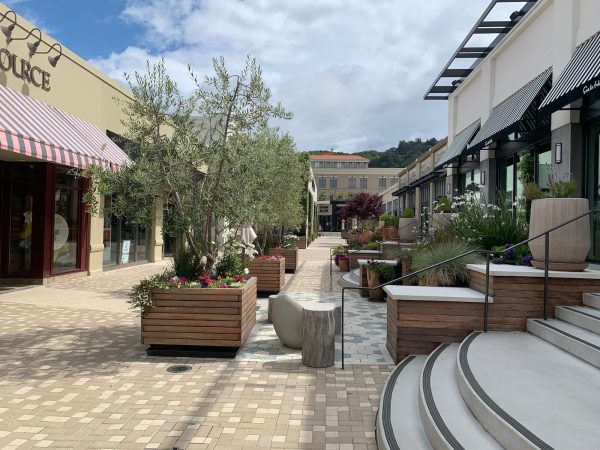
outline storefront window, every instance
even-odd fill
[[[81,236],[80,229],[80,219],[81,195],[80,180],[68,173],[68,169],[64,167],[56,167],[55,174],[54,219],[53,217],[54,227],[53,258],[52,273],[64,272],[77,269],[79,266],[78,262]]]
[[[118,252],[118,221],[116,217],[111,214],[112,198],[106,195],[104,205],[104,216],[103,239],[104,248],[103,255],[103,265],[108,266],[117,264]]]
[[[546,148],[542,149],[538,155],[537,162],[537,182],[538,186],[543,190],[541,191],[548,193],[550,190],[549,182],[549,178],[551,174],[552,166],[552,155],[549,146],[551,144],[547,144]]]
[[[26,274],[31,270],[32,256],[32,235],[33,213],[34,183],[34,177],[35,169],[33,165],[27,164],[19,164],[13,166],[10,178],[11,193],[10,208],[9,239],[9,251],[8,274]]]

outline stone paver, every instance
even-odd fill
[[[392,364],[348,364],[343,372],[339,366],[327,369],[308,369],[293,358],[251,359],[244,349],[236,360],[217,360],[148,358],[139,338],[139,316],[125,304],[127,287],[140,278],[164,268],[164,264],[151,264],[108,272],[102,275],[18,291],[0,295],[0,306],[3,312],[0,324],[0,448],[196,448],[230,449],[255,448],[375,449],[374,423],[380,390]],[[316,293],[328,287],[329,279],[319,274],[324,270],[316,261],[328,252],[326,239],[320,239],[313,248],[301,251],[301,269],[289,279],[288,290]],[[165,371],[171,364],[188,364],[192,370],[176,374]],[[266,310],[266,301],[259,300],[259,323]],[[260,335],[263,325],[255,327],[251,341]],[[347,315],[348,336],[355,332]],[[368,308],[380,306],[365,302]]]

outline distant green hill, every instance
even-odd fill
[[[406,167],[427,150],[437,144],[438,140],[434,138],[423,140],[418,138],[415,140],[401,140],[397,147],[392,147],[384,151],[370,150],[358,152],[354,153],[369,159],[369,167],[376,168]],[[320,154],[327,151],[318,150],[320,151],[309,151],[310,154]],[[342,152],[334,152],[338,154],[345,154]]]

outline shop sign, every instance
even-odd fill
[[[583,94],[585,95],[597,89],[598,88],[600,88],[600,80],[597,80],[583,87]]]
[[[321,216],[331,216],[332,214],[332,206],[330,205],[319,205],[318,208],[318,215]]]
[[[121,264],[127,264],[129,261],[130,246],[131,242],[130,240],[123,240],[122,246],[121,259]]]
[[[34,86],[42,89],[46,91],[50,91],[50,74],[42,69],[38,66],[32,66],[30,62],[24,59],[19,57],[5,48],[0,48],[0,69],[5,72],[11,72],[16,77]]]

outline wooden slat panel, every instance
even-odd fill
[[[186,338],[182,339],[176,338],[167,338],[145,337],[142,342],[147,345],[180,345],[203,346],[233,347],[240,347],[242,343],[241,340],[208,340],[190,339]]]
[[[192,326],[179,326],[157,325],[152,325],[144,324],[143,329],[144,332],[172,332],[176,333],[180,332],[205,333],[213,333],[238,334],[240,326],[226,327],[221,327],[213,326],[215,327]]]
[[[167,326],[186,327],[190,326],[207,327],[228,327],[239,328],[240,324],[240,320],[220,320],[222,321],[207,319],[209,320],[184,320],[186,319],[172,320],[162,318],[143,318],[143,326]]]

